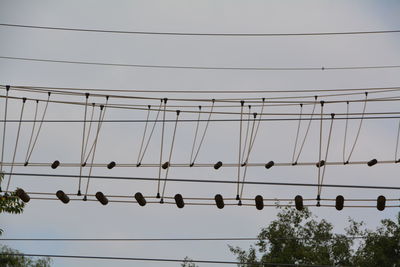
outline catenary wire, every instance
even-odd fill
[[[82,65],[109,66],[107,67],[126,67],[154,69],[175,69],[198,70],[221,70],[244,71],[318,71],[341,70],[357,70],[380,69],[391,69],[400,68],[400,65],[380,65],[358,66],[339,66],[327,67],[323,66],[319,67],[229,67],[225,66],[221,67],[215,66],[181,65],[162,65],[140,64],[117,63],[84,61],[62,60],[43,58],[21,57],[16,57],[0,55],[0,59],[13,60],[36,62],[55,63]]]
[[[184,262],[184,259],[149,258],[127,257],[118,257],[98,256],[76,255],[70,255],[48,254],[43,254],[21,253],[3,253],[4,256],[9,256],[42,257],[59,258],[80,259],[103,260],[109,260],[132,261],[142,261],[165,262],[180,262],[180,263]],[[331,265],[324,265],[302,264],[278,263],[261,262],[257,265],[264,266],[285,266],[312,267],[316,266],[323,267],[335,267]],[[254,263],[244,263],[233,261],[227,261],[205,260],[201,260],[191,259],[191,262],[195,263],[214,264],[219,264],[242,265],[254,265]]]
[[[342,188],[374,189],[389,190],[400,190],[400,187],[392,186],[386,186],[364,185],[356,185],[334,184],[326,184],[325,187]],[[224,180],[196,179],[173,178],[169,178],[169,181],[174,182],[199,183],[208,183],[231,184],[236,184],[238,181]],[[51,177],[60,178],[79,178],[75,175],[61,174],[27,173],[15,173],[5,172],[4,175],[26,176],[47,178]],[[93,175],[90,179],[108,179],[113,180],[152,181],[157,182],[159,178],[151,177],[137,177],[115,176],[97,176]],[[243,183],[251,185],[263,185],[286,186],[296,186],[313,187],[317,187],[319,184],[295,183],[273,182],[247,181],[243,182]],[[83,176],[84,178],[88,178],[88,176]],[[240,180],[239,183],[242,183]]]
[[[156,31],[139,31],[117,30],[98,29],[82,28],[65,27],[45,26],[34,25],[20,24],[4,23],[0,23],[0,26],[7,27],[22,28],[31,29],[52,30],[61,31],[84,32],[102,33],[123,34],[148,35],[155,35],[198,36],[210,36],[233,37],[263,37],[296,36],[319,36],[342,35],[355,35],[378,34],[388,34],[399,33],[400,30],[386,30],[352,31],[323,32],[311,32],[289,33],[239,33],[217,32],[212,33],[190,32],[178,32]]]

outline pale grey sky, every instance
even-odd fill
[[[375,65],[399,65],[400,34],[341,36],[257,37],[159,36],[71,32],[0,27],[0,55],[68,60],[136,64],[263,67],[297,67]],[[132,1],[0,1],[0,23],[136,31],[208,32],[255,33],[360,31],[400,29],[399,1]],[[188,206],[181,210],[174,206],[153,204],[142,208],[134,204],[111,203],[104,207],[96,202],[75,202],[65,205],[57,201],[31,200],[22,215],[0,215],[1,226],[5,231],[4,237],[71,238],[77,237],[140,238],[254,236],[275,217],[276,210],[270,207],[258,212],[254,207],[229,207],[219,210],[215,207]],[[179,90],[281,90],[380,87],[400,86],[399,69],[325,71],[269,71],[176,70],[74,65],[17,61],[0,59],[0,84],[60,87]],[[134,257],[181,258],[188,256],[196,259],[235,260],[225,242],[159,243],[52,243],[6,242],[12,247],[28,253],[73,254]],[[33,162],[51,162],[57,158],[62,162],[79,162],[82,124],[48,124],[44,125],[32,158]],[[105,124],[101,132],[95,162],[136,162],[143,124],[127,124]],[[250,159],[254,162],[290,162],[297,122],[263,122]],[[398,120],[371,121],[365,121],[353,160],[393,159]],[[398,186],[398,165],[327,167],[326,183],[369,184]],[[234,163],[237,159],[238,123],[211,123],[198,161],[206,163],[219,161]],[[374,228],[382,218],[393,218],[399,209],[388,209],[382,212],[372,209],[345,209],[339,212],[331,208],[311,208],[316,215],[334,223],[337,231],[342,232],[349,216],[366,222],[367,226]],[[280,167],[267,171],[263,168],[249,168],[248,180],[316,183],[316,167]],[[76,192],[77,180],[66,179],[22,177],[14,176],[10,188],[22,187],[27,191]],[[91,180],[90,193],[102,191],[106,194],[155,194],[156,184],[145,182]],[[174,195],[212,197],[218,192],[227,197],[235,197],[235,185],[216,185],[167,183],[167,194]],[[249,198],[261,193],[266,198],[303,196],[315,197],[316,189],[288,187],[246,186],[243,194]],[[185,178],[236,179],[236,172],[232,167],[219,170],[182,168],[170,170],[170,177]],[[195,123],[179,125],[174,156],[176,162],[188,162]],[[178,266],[172,263],[89,261],[56,259],[53,266]],[[322,195],[333,198],[337,195],[374,198],[381,194],[398,199],[398,192],[370,190],[325,189]],[[117,168],[110,170],[99,168],[94,170],[93,175],[111,175],[157,177],[157,169]],[[49,104],[48,119],[82,119],[83,108]],[[316,161],[318,148],[318,126],[314,122],[302,156],[303,161]],[[340,161],[344,121],[335,122],[330,159]],[[78,168],[60,168],[54,171],[48,168],[16,167],[15,172],[62,173],[78,174]],[[144,118],[146,112],[122,111],[108,109],[106,119]],[[7,135],[5,161],[11,162],[17,124],[10,124]],[[22,162],[29,138],[31,124],[24,124],[16,162]],[[159,129],[158,127],[145,162],[157,162],[159,153]],[[369,104],[367,111],[398,111],[397,103]],[[10,101],[10,119],[19,116],[20,102]],[[354,139],[358,121],[351,121],[349,131],[349,142]],[[346,112],[343,104],[325,108],[327,112]],[[34,104],[28,101],[25,114],[27,119],[33,117]],[[270,112],[298,112],[298,107],[294,108],[273,108]],[[46,97],[41,94],[27,94],[11,91],[12,96]],[[353,112],[361,111],[363,104],[355,104],[350,107]],[[166,140],[171,138],[172,124],[168,124]],[[229,242],[246,248],[250,242]],[[4,116],[4,99],[1,99],[0,118]],[[162,94],[142,93],[147,96],[166,97]],[[121,102],[112,98],[109,103]],[[222,96],[209,94],[209,98]],[[223,95],[228,98],[241,96]],[[53,99],[65,99],[62,95]],[[189,119],[195,116],[185,115]]]

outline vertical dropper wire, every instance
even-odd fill
[[[92,109],[89,123],[88,132],[86,138],[85,145],[83,153],[83,157],[84,159],[86,158],[85,154],[86,155],[87,148],[89,141],[89,139],[92,127],[94,114],[95,110],[95,103],[92,103]],[[82,167],[86,165],[86,160],[84,160],[83,161],[81,165],[82,165]]]
[[[158,174],[157,193],[157,198],[160,198],[160,187],[161,177],[162,161],[163,151],[164,139],[165,125],[166,107],[167,102],[167,98],[164,98],[163,119],[162,122],[161,145],[160,148],[159,169]]]
[[[109,97],[107,95],[105,105],[103,105],[104,109],[104,111],[102,112],[102,116],[103,117],[99,118],[98,127],[101,128],[103,123],[104,118]],[[98,136],[98,134],[96,134],[95,139],[92,145],[84,162],[86,163],[92,153],[97,142]]]
[[[400,135],[400,121],[399,119],[398,128],[396,142],[395,155],[394,159],[395,163],[399,162],[399,160],[397,156],[398,152],[399,139]]]
[[[255,142],[256,136],[257,136],[261,121],[265,105],[265,98],[263,98],[262,101],[262,105],[260,114],[257,124],[255,132],[254,137],[251,144],[250,148],[251,150]]]
[[[297,156],[295,161],[294,161],[293,165],[297,164],[299,158],[301,154],[306,140],[310,129],[311,125],[315,110],[317,102],[317,96],[315,96],[315,100],[312,111],[309,122],[307,126],[306,132],[305,134],[302,142]]]
[[[319,197],[318,191],[319,193],[321,174],[321,163],[322,145],[323,125],[323,111],[324,103],[325,102],[321,101],[321,106],[320,125],[320,129],[319,140],[319,144],[318,163],[318,176],[317,199],[318,203],[316,204],[319,205],[320,195]]]
[[[148,105],[148,110],[145,124],[142,138],[140,147],[137,160],[137,165],[139,165],[140,159],[140,158],[142,151],[144,143],[145,137],[146,137],[146,133],[148,125],[149,118],[151,109],[151,105]]]
[[[29,142],[28,147],[26,153],[25,160],[25,164],[28,164],[28,157],[31,146],[32,141],[33,139],[34,131],[36,126],[36,122],[38,109],[39,100],[34,101],[36,102],[34,116],[34,118],[31,133]]]
[[[209,115],[207,120],[206,125],[201,138],[200,141],[200,142],[195,155],[193,159],[192,164],[193,165],[198,156],[203,143],[208,129],[211,117],[212,116],[215,102],[215,99],[212,99],[212,105],[210,109]]]
[[[192,146],[190,158],[190,163],[189,161],[190,166],[193,166],[193,157],[194,149],[196,144],[198,132],[200,122],[201,112],[201,106],[199,106],[199,111],[197,119],[197,121],[196,125],[194,138]]]
[[[300,104],[299,120],[298,122],[296,135],[294,147],[293,151],[292,160],[292,165],[294,162],[294,160],[296,152],[297,146],[299,135],[301,125],[303,108],[303,104]]]
[[[242,99],[241,104],[240,120],[239,135],[239,139],[238,160],[237,179],[237,200],[240,200],[239,192],[240,186],[240,177],[241,159],[242,140],[242,128],[243,110],[244,102]]]
[[[327,145],[325,153],[325,159],[324,157],[325,164],[324,164],[321,178],[320,185],[318,188],[318,195],[321,195],[323,182],[325,174],[326,166],[327,166],[326,163],[328,159],[328,154],[331,140],[333,125],[335,115],[333,112],[331,115],[331,120],[329,132],[328,138]]]
[[[9,177],[7,184],[6,191],[7,192],[9,191],[9,187],[12,176],[14,165],[17,149],[19,141],[20,133],[20,132],[22,121],[24,110],[26,99],[27,98],[23,98],[23,102],[22,104],[20,116],[17,133],[15,145],[12,161]]]
[[[251,151],[252,146],[250,144],[252,144],[253,138],[254,140],[256,136],[253,137],[254,130],[256,122],[256,118],[257,114],[255,112],[254,115],[250,137],[250,141],[248,150],[246,158],[244,162],[244,170],[242,179],[242,183],[241,188],[240,195],[239,199],[241,199],[243,194],[244,184],[247,172],[247,169],[248,165],[247,165]]]
[[[177,112],[174,129],[172,138],[170,151],[168,161],[168,165],[170,165],[171,159],[172,157],[175,140],[176,133],[177,129],[178,119],[179,121],[180,110],[177,110]],[[162,202],[163,200],[166,187],[167,180],[169,172],[170,166],[168,166],[166,170],[163,186],[162,194],[161,199]]]
[[[365,92],[365,99],[363,109],[359,126],[356,136],[356,137],[351,150],[347,160],[346,163],[348,163],[349,162],[356,145],[360,134],[361,129],[363,124],[364,118],[366,107],[367,104],[368,92]]]
[[[95,156],[99,134],[106,109],[108,100],[108,97],[105,105],[100,105],[99,120],[96,135],[94,143],[93,153],[92,154],[88,177],[86,187],[84,198],[85,201],[87,198],[88,191],[90,180],[90,179],[92,172],[93,164]]]
[[[8,85],[6,88],[5,106],[4,118],[3,127],[2,144],[1,160],[0,171],[1,172],[3,171],[4,153],[5,142],[6,128],[7,117],[8,105],[9,88],[11,88]],[[0,186],[0,190],[1,192],[1,188]]]
[[[242,160],[242,162],[245,157],[246,151],[248,141],[248,137],[251,120],[251,105],[249,105],[248,108],[248,113],[246,127],[246,132],[244,142],[244,146],[242,152],[242,157],[241,155]],[[244,162],[240,163],[243,165],[246,163]]]
[[[85,98],[84,121],[83,119],[83,130],[81,148],[80,166],[79,169],[79,175],[78,190],[77,195],[80,196],[81,194],[81,188],[82,176],[82,172],[84,155],[85,139],[86,131],[86,127],[87,121],[86,123],[87,113],[87,107],[88,103],[89,93],[86,93]]]
[[[345,130],[344,134],[343,149],[343,163],[346,164],[346,155],[345,157],[346,151],[347,136],[348,126],[349,110],[349,101],[346,102],[346,108],[347,106],[346,111],[347,109],[346,113]]]
[[[161,99],[160,103],[156,116],[156,117],[153,124],[152,129],[149,136],[144,149],[139,161],[137,165],[138,166],[140,166],[142,161],[144,157],[148,147],[151,139],[153,135],[155,127],[158,121],[159,115],[162,108],[163,99],[162,101]]]
[[[33,142],[32,147],[28,156],[26,160],[26,162],[29,162],[29,160],[33,152],[34,148],[36,144],[42,127],[45,116],[46,115],[49,102],[51,93],[49,91],[48,96],[45,106],[42,116],[35,138]]]

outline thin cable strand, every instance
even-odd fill
[[[10,183],[12,178],[12,174],[13,172],[15,159],[17,151],[17,149],[19,141],[21,125],[21,121],[18,125],[18,129],[17,132],[15,145],[14,150],[11,167],[10,172],[10,174],[7,182],[6,191],[10,190],[9,189]],[[27,101],[23,100],[20,115],[20,119],[18,120],[22,121],[24,111],[25,103]]]

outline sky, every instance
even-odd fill
[[[262,37],[171,36],[76,32],[0,27],[0,56],[42,58],[62,60],[157,65],[260,67],[316,67],[398,65],[400,61],[400,34]],[[0,23],[61,27],[135,31],[218,33],[287,33],[388,30],[400,29],[400,3],[396,1],[165,1],[0,1]],[[3,238],[179,238],[202,237],[254,237],[276,217],[277,209],[269,207],[259,212],[253,207],[228,206],[221,210],[210,206],[190,206],[180,209],[173,205],[152,204],[141,208],[135,203],[114,203],[104,206],[97,202],[72,201],[67,206],[58,201],[31,200],[21,215],[0,214]],[[400,85],[399,69],[308,71],[261,71],[162,69],[65,64],[0,59],[0,81],[1,85],[86,88],[158,90],[286,90],[352,88],[395,87]],[[221,260],[235,260],[227,245],[248,247],[252,242],[233,242],[64,243],[6,242],[2,243],[26,253],[49,254],[68,254],[136,257]],[[31,162],[80,162],[82,123],[44,123]],[[99,136],[95,162],[136,163],[144,123],[104,123]],[[297,122],[262,122],[249,162],[291,162]],[[391,160],[394,156],[398,120],[365,120],[352,159],[365,162],[373,158]],[[364,165],[328,166],[324,182],[334,184],[346,184],[398,186],[398,166],[394,164],[379,164],[371,168]],[[238,122],[211,122],[198,158],[199,163],[237,162]],[[349,217],[364,222],[368,228],[375,228],[383,218],[396,218],[398,208],[384,210],[346,208],[339,212],[332,208],[312,207],[311,211],[317,216],[333,223],[337,232],[342,233]],[[247,181],[293,182],[316,183],[316,167],[275,167],[267,171],[262,167],[248,168]],[[77,192],[77,179],[12,176],[10,189],[21,187],[27,191],[54,192],[61,190],[72,194]],[[148,196],[156,193],[156,183],[139,181],[90,180],[89,193],[103,192],[107,195],[132,195],[139,191]],[[165,193],[170,196],[180,193],[185,197],[213,197],[218,193],[226,197],[235,197],[235,185],[174,183],[168,182]],[[245,185],[244,196],[250,198],[260,193],[266,198],[294,198],[298,193],[305,198],[316,198],[316,188]],[[171,168],[169,178],[236,180],[235,168],[222,168],[216,171],[211,168]],[[188,162],[196,123],[183,123],[178,125],[172,162]],[[398,199],[398,191],[323,188],[323,197],[334,198],[340,194],[348,198],[375,198],[379,195]],[[49,103],[46,119],[82,120],[84,107]],[[93,168],[93,175],[157,177],[158,168]],[[279,96],[283,94],[198,94],[188,95],[144,92],[133,95],[156,97],[227,98]],[[318,161],[319,124],[313,121],[300,161]],[[333,161],[342,161],[344,120],[335,122],[329,158]],[[14,167],[14,172],[24,172],[78,175],[79,168],[28,167]],[[107,109],[105,119],[144,119],[147,111]],[[31,123],[23,123],[15,162],[23,162],[30,136]],[[157,125],[144,162],[158,163],[161,126]],[[53,266],[109,266],[111,262],[64,259],[53,259]],[[17,123],[10,123],[7,129],[4,162],[11,162],[17,128]],[[398,111],[397,102],[368,103],[367,112]],[[130,262],[113,262],[113,266],[179,266],[176,263]],[[9,100],[9,119],[18,119],[22,101]],[[348,150],[355,137],[359,120],[349,121]],[[265,108],[269,112],[299,113],[299,106]],[[19,92],[11,89],[9,96],[47,98],[43,93]],[[164,151],[170,150],[173,124],[166,124]],[[23,118],[32,119],[35,107],[34,102],[27,101]],[[346,104],[326,105],[326,112],[344,113]],[[54,100],[84,101],[84,97],[53,95]],[[363,103],[350,104],[351,112],[362,112]],[[4,98],[0,98],[0,118],[4,116]],[[136,104],[158,105],[157,101],[137,101]],[[181,119],[196,119],[198,115],[185,113]],[[104,99],[92,97],[89,102],[104,103]],[[133,102],[110,98],[110,103]],[[364,99],[361,95],[336,99]],[[304,106],[304,112],[311,113],[311,106]],[[174,119],[175,114],[167,113],[167,119]],[[329,125],[325,123],[322,127],[327,134]],[[40,115],[44,106],[42,102],[39,107]],[[386,96],[397,96],[395,91]],[[252,107],[258,113],[261,107]],[[306,126],[302,125],[302,137]]]

